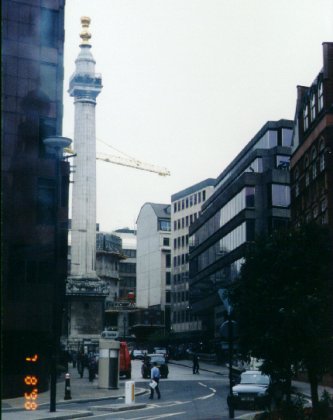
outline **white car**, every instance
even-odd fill
[[[241,378],[240,383],[232,388],[232,396],[228,398],[228,404],[231,404],[234,408],[242,406],[250,406],[254,408],[258,407],[263,408],[269,407],[271,402],[271,390],[272,392],[271,385],[272,387],[270,376],[263,374],[257,370],[251,371],[246,371],[241,374]]]
[[[145,355],[146,353],[147,355],[147,350],[133,349],[133,350],[131,354],[132,359],[138,359],[143,360]]]

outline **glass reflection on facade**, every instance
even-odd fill
[[[194,236],[190,237],[190,247],[197,246],[204,242],[208,238],[216,232],[244,209],[255,206],[255,187],[245,187],[228,202],[221,210],[217,212],[200,228],[198,230]]]
[[[290,186],[288,185],[272,184],[272,206],[285,207],[289,207],[290,205]]]
[[[256,235],[266,234],[279,227],[284,227],[288,224],[290,213],[289,206],[290,202],[289,185],[289,164],[291,152],[291,143],[293,128],[293,121],[280,120],[267,122],[249,143],[218,177],[214,193],[203,206],[199,219],[190,228],[189,244],[190,248],[190,290],[190,303],[194,311],[202,321],[209,336],[215,339],[220,339],[219,332],[219,326],[223,320],[223,304],[219,294],[219,290],[226,287],[237,278],[244,259],[247,244],[253,241]]]

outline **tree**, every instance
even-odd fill
[[[263,371],[284,378],[289,386],[289,397],[292,372],[292,366],[302,365],[307,369],[311,390],[312,403],[315,411],[318,404],[318,380],[322,374],[332,370],[332,328],[333,312],[332,239],[327,228],[314,224],[308,224],[296,229],[275,233],[267,237],[257,239],[248,251],[238,279],[230,288],[229,297],[233,305],[239,326],[240,347],[244,357],[249,355],[264,360]]]

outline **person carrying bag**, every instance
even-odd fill
[[[154,397],[154,392],[155,390],[159,400],[161,397],[161,396],[159,388],[160,370],[159,369],[156,362],[154,362],[151,371],[151,381],[149,385],[150,387],[150,395],[149,399],[153,399]]]

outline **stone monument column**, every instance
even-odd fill
[[[101,75],[95,73],[95,61],[92,55],[90,41],[91,35],[88,30],[90,22],[90,18],[82,16],[81,21],[82,26],[80,52],[76,60],[76,69],[70,80],[69,93],[74,98],[75,114],[74,137],[74,147],[76,155],[74,162],[75,167],[73,179],[72,206],[71,260],[71,277],[79,279],[96,278],[95,264],[96,260],[96,141],[95,116],[96,98],[102,89],[102,82]]]

